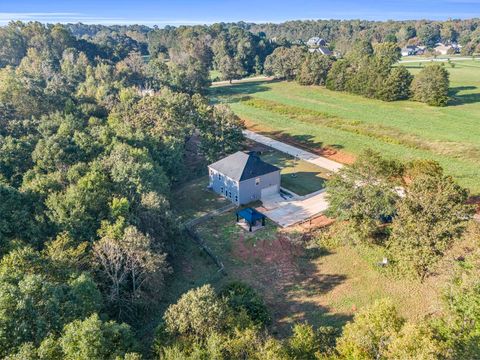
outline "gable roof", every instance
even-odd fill
[[[236,181],[243,181],[280,170],[279,168],[263,161],[255,154],[239,151],[218,161],[208,166],[209,167],[226,176]]]

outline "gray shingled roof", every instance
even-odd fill
[[[239,151],[216,162],[210,165],[211,168],[224,175],[236,181],[242,181],[280,170],[279,168],[263,161],[256,155]]]

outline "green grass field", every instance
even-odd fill
[[[325,181],[329,176],[328,171],[324,169],[302,160],[296,160],[293,157],[275,150],[270,150],[262,153],[261,158],[265,161],[281,168],[281,186],[293,192],[298,195],[303,196],[315,192],[325,187]]]
[[[345,93],[330,91],[322,87],[311,87],[301,86],[294,82],[251,82],[211,88],[212,101],[229,103],[236,114],[243,118],[252,129],[274,137],[288,137],[310,148],[330,147],[355,155],[367,148],[373,148],[388,157],[406,160],[417,158],[435,159],[444,167],[447,173],[455,177],[460,184],[468,188],[475,194],[480,194],[480,61],[457,61],[454,68],[445,65],[451,75],[451,100],[449,106],[443,108],[431,107],[424,104],[410,101],[388,102],[379,101]],[[413,74],[422,68],[417,64],[406,64]]]

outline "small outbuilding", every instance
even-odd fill
[[[248,225],[249,226],[249,230],[251,233],[253,227],[257,226],[257,222],[261,222],[261,226],[265,226],[265,222],[266,216],[263,214],[252,208],[245,208],[236,212],[237,223],[243,218]]]
[[[278,193],[280,189],[280,181],[281,177],[279,168],[263,161],[256,153],[239,151],[214,163],[209,166],[209,188],[217,193],[222,195],[237,205],[247,204],[253,201],[259,200],[265,196]]]

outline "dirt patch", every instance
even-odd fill
[[[300,141],[296,140],[287,134],[278,132],[276,133],[272,133],[272,130],[265,127],[261,126],[246,118],[242,118],[246,125],[247,129],[261,133],[265,133],[265,135],[275,138],[275,139],[297,147],[315,154],[343,164],[351,164],[357,159],[353,154],[347,153],[329,146],[321,147],[312,147],[307,145]]]
[[[467,203],[472,205],[476,205],[476,209],[477,215],[480,215],[480,196],[473,196],[468,199]]]

